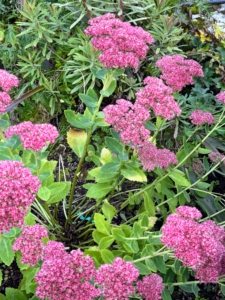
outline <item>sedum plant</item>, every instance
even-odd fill
[[[224,91],[215,96],[223,109],[213,116],[209,111],[193,110],[185,120],[193,125],[186,132],[182,143],[176,153],[162,146],[160,135],[181,117],[182,110],[173,96],[189,84],[194,84],[194,77],[204,77],[201,65],[192,59],[185,59],[179,55],[165,56],[157,61],[155,66],[162,70],[160,78],[151,76],[145,78],[143,88],[136,92],[134,104],[123,98],[102,108],[103,101],[110,98],[116,90],[117,84],[124,72],[124,68],[138,68],[140,63],[145,57],[154,40],[151,34],[139,27],[135,27],[117,18],[111,13],[90,20],[85,33],[92,36],[93,51],[103,65],[101,69],[91,68],[89,72],[98,80],[99,91],[93,83],[78,96],[85,107],[83,114],[68,109],[63,112],[71,127],[67,134],[68,144],[79,159],[72,181],[57,181],[55,175],[56,161],[48,160],[47,143],[53,144],[60,134],[52,124],[34,124],[30,122],[23,122],[17,125],[11,125],[7,113],[1,115],[0,172],[2,191],[0,213],[1,219],[0,260],[9,267],[15,258],[23,276],[19,289],[6,289],[5,295],[0,295],[0,299],[60,299],[147,299],[151,300],[170,299],[175,285],[186,290],[190,289],[198,296],[198,283],[220,283],[223,287],[224,277],[223,263],[224,257],[224,224],[207,219],[216,218],[224,209],[204,218],[191,201],[197,191],[205,198],[205,193],[210,193],[203,179],[224,162],[224,157],[221,153],[209,154],[213,163],[204,175],[195,180],[191,178],[187,165],[196,155],[212,153],[203,144],[224,125]],[[8,111],[10,87],[18,85],[18,79],[7,72],[1,72],[0,84],[3,91],[2,112]],[[94,131],[111,125],[112,128],[98,156],[91,144]],[[95,165],[88,173],[84,187],[87,191],[83,198],[78,199],[77,186],[86,159]],[[126,185],[129,181],[137,183],[137,188],[129,191]],[[123,216],[124,222],[115,223],[115,217]],[[124,215],[129,209],[134,212],[131,217]],[[204,132],[202,139],[196,139],[199,131]],[[63,211],[63,223],[59,218],[59,211]],[[195,277],[196,281],[188,281],[191,275]],[[206,167],[209,158],[204,156]],[[122,200],[117,201],[122,194]]]

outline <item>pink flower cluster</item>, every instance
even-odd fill
[[[139,275],[139,272],[134,266],[131,262],[125,262],[121,257],[116,257],[112,265],[108,264],[103,264],[97,272],[96,283],[100,285],[104,299],[110,300],[121,299],[128,300],[130,295],[135,294],[135,289],[132,283],[137,280]]]
[[[159,149],[149,141],[146,141],[142,147],[137,148],[138,159],[139,159],[143,166],[143,169],[146,170],[150,171],[154,170],[155,167],[158,167],[164,169],[164,168],[168,168],[170,164],[177,164],[178,162],[175,154],[169,150],[167,149]]]
[[[0,92],[0,112],[4,112],[6,108],[12,101],[11,97],[6,93],[4,92]]]
[[[13,226],[20,226],[23,224],[24,220],[23,220],[30,206],[34,200],[36,194],[40,186],[40,182],[38,178],[32,175],[31,171],[27,168],[23,167],[23,163],[16,161],[0,161],[0,187],[1,185],[0,194],[0,233],[10,230]]]
[[[17,87],[19,83],[19,82],[18,78],[14,75],[8,73],[7,71],[0,69],[0,85],[3,91],[8,92],[10,92],[11,87]]]
[[[121,68],[128,67],[138,68],[139,60],[143,60],[146,56],[147,52],[149,48],[146,43],[151,44],[154,42],[153,37],[147,32],[140,27],[136,26],[136,27],[131,26],[129,22],[123,22],[114,15],[109,13],[93,19],[89,20],[90,26],[85,30],[85,34],[93,36],[91,41],[95,49],[103,52],[99,57],[99,59],[103,64],[105,68],[119,67]]]
[[[33,150],[37,152],[41,150],[44,146],[45,147],[47,142],[54,143],[55,139],[59,136],[59,134],[55,126],[54,126],[50,124],[34,124],[28,121],[27,121],[14,126],[10,126],[6,131],[5,134],[6,138],[10,138],[13,135],[17,135],[21,138],[22,144],[25,149],[29,149]]]
[[[143,279],[143,280],[137,282],[137,289],[139,294],[146,300],[155,300],[162,299],[162,292],[164,288],[163,284],[162,283],[162,278],[158,275],[154,273],[153,273],[149,276],[145,276]]]
[[[221,92],[220,93],[216,95],[216,97],[218,101],[223,103],[224,105],[225,103],[225,91]]]
[[[164,84],[162,80],[154,77],[146,77],[144,81],[145,87],[137,92],[136,95],[137,100],[135,101],[139,104],[149,109],[153,109],[155,115],[157,116],[159,115],[165,119],[170,120],[175,117],[181,115],[181,110],[179,106],[172,95],[173,91],[172,89]]]
[[[225,251],[225,232],[223,226],[218,226],[211,220],[200,223],[196,222],[201,218],[201,213],[195,208],[185,206],[176,208],[177,213],[169,215],[164,226],[162,228],[162,235],[161,242],[169,248],[174,250],[175,259],[176,258],[182,261],[184,266],[187,266],[195,270],[195,278],[205,283],[217,283],[219,277],[222,273],[224,271],[222,261],[224,261]]]
[[[43,263],[41,269],[36,276],[36,281],[38,284],[36,291],[36,295],[41,299],[48,298],[52,300],[91,300],[99,295],[101,291],[89,282],[96,277],[96,271],[93,260],[88,256],[86,256],[79,250],[72,251],[70,254],[66,252],[62,244],[57,242],[51,241],[45,246],[43,256]]]
[[[225,155],[222,154],[218,152],[210,152],[212,153],[208,153],[210,154],[208,155],[211,161],[215,163],[217,163],[221,161],[222,160],[224,161],[222,162],[225,166],[225,160],[223,160],[225,156]]]
[[[193,76],[194,77],[200,77],[204,76],[203,69],[202,71],[202,66],[197,62],[191,59],[185,59],[181,56],[180,55],[176,55],[170,56],[166,55],[161,59],[156,62],[156,66],[161,68],[162,72],[161,79],[165,80],[166,84],[171,87],[174,91],[181,91],[183,87],[187,85],[194,84]]]
[[[0,69],[0,87],[2,88],[3,92],[0,92],[0,112],[4,112],[7,106],[11,103],[12,99],[11,98],[8,94],[12,86],[18,86],[19,82],[18,78],[14,75],[8,73],[7,71],[3,70]]]
[[[144,141],[150,137],[150,131],[144,127],[144,123],[151,117],[148,111],[143,105],[133,104],[129,101],[122,99],[116,101],[117,105],[109,105],[105,108],[103,110],[105,121],[114,127],[114,130],[120,132],[120,138],[124,144],[130,143],[134,146],[138,145],[142,145]]]
[[[22,233],[15,241],[12,248],[13,251],[21,251],[22,257],[21,262],[29,265],[30,266],[35,266],[40,259],[41,259],[41,255],[44,247],[44,244],[42,240],[43,238],[48,237],[48,232],[46,228],[37,224],[30,226],[22,226]]]
[[[206,123],[209,125],[211,125],[215,123],[215,120],[212,114],[208,112],[205,112],[201,110],[194,110],[189,117],[191,119],[191,123],[198,126],[202,125]]]

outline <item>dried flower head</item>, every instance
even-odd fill
[[[215,163],[217,163],[221,161],[222,161],[222,162],[225,166],[225,158],[224,160],[225,155],[222,154],[218,152],[210,152],[212,153],[208,153],[210,154],[208,155],[211,161]]]

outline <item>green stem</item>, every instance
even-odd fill
[[[199,281],[186,281],[188,282],[183,283],[185,282],[171,283],[163,283],[164,286],[180,286],[190,284],[198,284],[201,282]]]
[[[93,125],[89,128],[87,135],[86,143],[85,144],[82,155],[77,167],[76,171],[75,171],[72,185],[70,193],[69,203],[68,212],[68,217],[66,221],[65,228],[66,229],[67,229],[68,222],[70,224],[72,224],[72,207],[73,199],[77,182],[78,177],[77,176],[81,169],[86,156],[88,146],[90,142],[95,121],[97,114],[99,111],[104,95],[101,95],[99,99],[91,120],[92,123],[93,121]],[[102,91],[107,91],[107,90],[109,87],[113,78],[113,73],[111,73],[111,75],[110,73],[104,82],[103,80],[103,87]]]
[[[153,143],[161,129],[164,124],[165,124],[166,120],[158,116],[157,119],[158,120],[160,120],[160,122],[155,133],[154,133],[153,137],[150,138],[150,141]]]
[[[149,259],[157,256],[161,256],[165,254],[172,254],[172,252],[168,250],[168,251],[157,253],[157,252],[153,255],[146,256],[135,260],[133,260],[133,264],[134,263],[146,260],[147,259]]]

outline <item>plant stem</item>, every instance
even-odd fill
[[[137,259],[132,261],[134,263],[146,260],[147,259],[154,258],[152,257],[160,256],[166,254],[172,254],[172,252],[168,250],[168,251],[157,253],[156,253],[153,255],[151,255]]]

